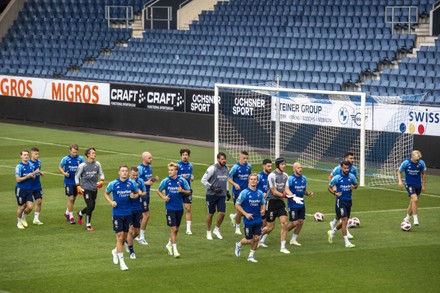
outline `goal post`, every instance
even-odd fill
[[[359,92],[330,91],[284,88],[269,86],[254,86],[223,84],[215,84],[214,95],[214,130],[215,156],[220,151],[225,152],[230,159],[237,160],[241,151],[248,151],[250,164],[261,164],[264,158],[285,157],[291,165],[295,161],[301,162],[304,167],[330,171],[341,161],[344,154],[349,151],[355,153],[355,164],[359,171],[359,182],[361,187],[367,184],[381,185],[395,183],[398,165],[407,158],[413,146],[413,134],[403,131],[400,125],[412,105],[401,97],[367,97],[365,93]]]

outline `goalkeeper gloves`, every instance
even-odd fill
[[[80,185],[77,185],[77,194],[82,195],[84,194],[84,190],[82,189]]]
[[[231,196],[229,190],[228,190],[226,195],[227,199],[228,202],[231,198]]]
[[[292,198],[293,202],[294,200],[296,204],[304,204],[303,200],[305,199],[295,196]]]
[[[96,187],[99,189],[103,187],[104,183],[105,182],[101,180],[97,183]]]

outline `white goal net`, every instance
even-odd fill
[[[413,136],[404,123],[405,119],[412,107],[417,105],[419,99],[413,97],[409,100],[402,97],[366,97],[364,93],[320,91],[251,86],[215,84],[215,98],[219,100],[215,105],[215,153],[221,151],[226,153],[228,157],[237,160],[241,151],[247,151],[249,155],[249,163],[260,164],[264,158],[274,159],[280,156],[285,157],[290,164],[298,160],[305,167],[329,171],[339,164],[345,152],[353,152],[355,156],[355,163],[359,171],[361,185],[382,185],[395,183],[397,169],[402,161],[408,157],[413,147]]]

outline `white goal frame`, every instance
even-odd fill
[[[361,102],[360,113],[360,146],[359,155],[360,153],[359,162],[359,180],[360,186],[365,186],[365,155],[366,133],[366,94],[363,92],[330,91],[321,90],[299,89],[285,88],[261,86],[251,86],[231,84],[226,84],[216,83],[214,87],[214,162],[216,162],[216,156],[220,150],[219,143],[219,90],[222,88],[232,89],[253,90],[257,91],[280,92],[312,94],[337,95],[343,95],[360,97]],[[280,108],[278,104],[276,110],[275,135],[276,135],[275,142],[275,156],[279,158],[280,150],[280,137],[279,139],[280,131]],[[277,99],[277,103],[279,103],[279,99]]]

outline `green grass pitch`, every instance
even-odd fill
[[[302,247],[287,246],[292,254],[286,255],[279,252],[279,223],[267,240],[268,248],[259,248],[255,255],[259,262],[255,264],[245,261],[250,247],[244,246],[240,259],[234,256],[234,246],[239,237],[235,235],[227,216],[221,229],[224,240],[206,241],[204,189],[200,182],[201,177],[213,160],[213,148],[185,145],[106,135],[93,134],[93,130],[78,132],[10,124],[0,124],[0,292],[238,292],[242,291],[271,292],[440,292],[440,177],[428,174],[427,191],[421,196],[419,216],[421,225],[406,232],[400,231],[400,224],[405,214],[408,198],[403,190],[393,186],[377,188],[358,188],[353,195],[353,216],[360,218],[361,226],[351,230],[356,248],[346,249],[339,230],[332,245],[328,243],[326,233],[334,213],[334,200],[327,190],[327,172],[303,170],[309,181],[308,189],[315,192],[314,198],[306,198],[307,215],[320,211],[325,214],[325,222],[316,222],[309,215],[298,239]],[[125,254],[128,271],[120,271],[119,266],[112,263],[111,249],[116,245],[111,222],[111,208],[100,190],[92,222],[96,230],[88,233],[83,226],[67,224],[63,215],[67,200],[64,194],[62,177],[57,168],[62,157],[68,154],[68,144],[79,143],[81,155],[86,147],[93,146],[97,149],[97,159],[103,166],[107,183],[117,177],[117,167],[122,164],[139,165],[141,152],[148,150],[154,155],[153,170],[161,179],[167,176],[166,164],[172,161],[178,162],[180,148],[189,147],[192,152],[191,160],[195,168],[192,235],[179,234],[177,240],[181,258],[175,259],[167,255],[165,245],[169,236],[169,229],[166,225],[164,203],[156,194],[157,182],[151,194],[151,218],[146,234],[149,246],[134,245],[138,259],[132,260]],[[16,202],[14,194],[14,169],[20,160],[19,150],[39,147],[45,175],[42,180],[44,195],[43,209],[39,219],[45,223],[41,226],[30,225],[24,231],[16,228]],[[86,205],[80,196],[75,205],[75,212]],[[227,205],[227,215],[234,210],[230,201]],[[234,159],[228,157],[228,166],[235,164]],[[253,165],[254,171],[260,171],[261,165]],[[27,218],[32,223],[33,211]],[[186,226],[182,220],[182,231]]]

